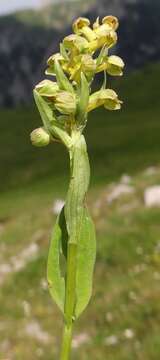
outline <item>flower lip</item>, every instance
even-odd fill
[[[107,16],[103,18],[102,21],[103,24],[107,24],[111,26],[113,30],[117,30],[119,26],[119,22],[117,18],[118,17],[112,16]]]
[[[60,62],[65,60],[61,54],[59,53],[57,53],[49,57],[48,61],[47,59],[47,64],[50,65],[54,65],[55,60],[61,61]]]

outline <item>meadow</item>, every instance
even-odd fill
[[[160,356],[160,341],[159,337],[160,317],[159,287],[160,273],[160,208],[146,208],[144,201],[144,192],[147,187],[160,183],[160,144],[159,140],[160,126],[159,86],[160,64],[155,64],[128,75],[112,84],[117,90],[124,103],[122,111],[112,113],[101,110],[95,111],[89,119],[85,133],[91,162],[92,179],[88,202],[97,230],[97,261],[95,271],[93,295],[90,305],[77,323],[73,343],[73,359],[82,360],[133,360],[158,360]],[[13,110],[1,110],[0,132],[1,140],[0,163],[0,283],[1,287],[0,300],[0,360],[57,359],[62,326],[61,317],[48,292],[46,281],[46,264],[52,225],[56,218],[55,203],[65,199],[69,173],[66,153],[62,146],[55,144],[44,149],[34,149],[30,143],[29,134],[36,127],[41,126],[39,116],[34,106],[30,108],[21,108]],[[129,192],[111,199],[114,191],[119,185],[128,186]]]

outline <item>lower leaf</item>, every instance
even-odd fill
[[[52,297],[55,302],[63,313],[64,313],[65,290],[65,282],[64,278],[61,273],[60,262],[60,257],[61,249],[63,248],[64,253],[66,250],[66,245],[68,234],[67,235],[66,224],[64,214],[64,209],[62,209],[60,214],[57,219],[56,223],[54,227],[53,234],[49,251],[47,270],[47,275],[49,290]]]

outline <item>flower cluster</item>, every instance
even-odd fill
[[[113,76],[122,76],[123,72],[124,64],[123,60],[119,57],[115,55],[109,56],[108,52],[117,42],[117,35],[116,31],[119,25],[117,17],[112,16],[107,16],[102,19],[101,24],[98,17],[92,27],[88,18],[78,18],[73,24],[73,34],[66,36],[60,46],[60,52],[53,55],[47,60],[47,66],[46,75],[54,76],[57,81],[44,80],[35,87],[34,93],[37,105],[39,100],[43,98],[43,106],[46,104],[52,113],[54,124],[64,130],[70,137],[74,129],[81,131],[85,126],[87,117],[87,113],[96,108],[103,105],[107,110],[117,110],[121,108],[121,103],[116,92],[111,89],[105,89],[106,85],[96,92],[91,95],[91,87],[95,74],[104,71],[106,79],[106,74]],[[45,131],[49,131],[49,127],[44,122]],[[39,110],[43,107],[38,105]],[[34,140],[35,138],[35,130],[34,132]],[[40,142],[37,140],[38,146]],[[46,111],[43,108],[43,113]],[[44,116],[41,117],[44,121]]]

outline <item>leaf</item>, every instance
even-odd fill
[[[84,310],[88,304],[92,293],[92,280],[93,274],[96,255],[96,241],[95,230],[94,225],[90,216],[87,209],[85,209],[78,245],[77,260],[76,288],[76,294],[77,300],[75,310],[75,317],[77,318]]]
[[[60,43],[60,52],[63,57],[66,61],[69,61],[69,57],[63,43]]]
[[[48,258],[47,273],[48,284],[50,293],[55,302],[62,312],[64,313],[65,290],[65,281],[62,275],[61,276],[60,259],[60,252],[62,247],[64,249],[63,250],[66,254],[67,244],[68,235],[67,233],[66,224],[64,214],[64,207],[61,211],[60,215],[58,217],[54,228],[50,246]]]
[[[107,54],[107,50],[106,45],[104,45],[101,50],[97,59],[96,64],[97,66],[101,65],[102,62],[104,58]]]
[[[59,60],[55,60],[54,66],[55,72],[57,79],[58,84],[60,88],[60,89],[68,91],[72,93],[74,93],[74,90],[72,85],[69,81],[62,68],[58,61]]]
[[[89,86],[88,81],[87,81],[85,76],[82,71],[81,76],[81,86],[80,90],[79,101],[77,107],[77,112],[76,117],[77,119],[80,123],[85,120],[85,115],[86,117],[87,110],[89,99]]]

